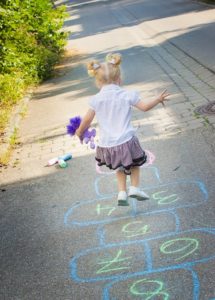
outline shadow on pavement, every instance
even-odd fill
[[[68,169],[55,169],[54,173],[25,181],[21,180],[15,184],[5,186],[1,194],[0,231],[1,235],[0,254],[0,262],[2,278],[0,284],[0,294],[2,299],[69,299],[101,299],[107,285],[119,288],[112,291],[119,300],[130,295],[123,283],[129,286],[138,280],[161,280],[166,288],[171,284],[174,288],[168,290],[169,295],[193,298],[193,283],[188,272],[193,268],[193,273],[201,284],[196,287],[204,300],[206,293],[209,298],[213,297],[213,265],[212,254],[214,250],[214,220],[213,203],[214,185],[212,168],[202,155],[203,151],[210,159],[210,150],[204,146],[204,142],[197,133],[167,140],[148,143],[144,145],[157,157],[152,166],[142,168],[141,186],[151,195],[150,201],[138,203],[130,201],[130,208],[120,208],[116,206],[116,183],[114,174],[96,174],[93,154],[77,157],[70,161]],[[126,260],[111,261],[115,269],[111,268],[98,276],[98,270],[102,267],[101,262],[114,260],[120,248],[123,256],[133,260],[128,270]],[[143,251],[147,241],[153,258],[152,272],[141,272],[149,267],[143,263],[147,258]],[[141,234],[131,226],[148,224],[148,230]],[[136,236],[124,239],[122,228],[127,233],[131,233]],[[147,234],[147,239],[141,245],[142,234]],[[170,276],[172,266],[176,266],[172,272],[178,276]],[[180,289],[174,287],[180,282]],[[162,201],[159,207],[158,200]]]

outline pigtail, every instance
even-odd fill
[[[115,66],[119,66],[121,63],[122,57],[121,59],[121,54],[117,53],[109,53],[106,57],[106,62]]]
[[[95,77],[98,71],[98,70],[101,66],[99,62],[95,60],[92,61],[87,64],[87,68],[88,74],[90,77]]]
[[[106,62],[100,63],[98,61],[94,60],[90,61],[87,65],[87,70],[90,77],[95,77],[96,83],[99,87],[103,85],[104,84],[118,83],[120,80],[120,76],[121,72],[120,68],[121,60],[121,55],[118,53],[111,53],[106,56]]]

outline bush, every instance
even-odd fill
[[[66,33],[60,32],[66,15],[64,6],[54,9],[51,0],[0,0],[0,90],[0,110],[2,112],[9,108],[21,98],[27,86],[37,83],[49,77],[53,66],[58,60],[66,41]],[[0,120],[5,119],[0,112]],[[3,127],[0,121],[0,131]]]
[[[26,81],[23,77],[23,73],[19,72],[21,73],[6,74],[2,75],[1,73],[0,76],[0,133],[4,128],[7,123],[9,116],[10,112],[13,107],[23,96],[25,92],[27,86]]]

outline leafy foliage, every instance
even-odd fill
[[[5,116],[1,115],[9,107],[18,101],[22,96],[27,86],[38,82],[49,77],[53,66],[57,62],[65,44],[66,38],[66,34],[60,31],[66,16],[64,5],[54,9],[51,0],[0,0],[0,90],[0,130]]]

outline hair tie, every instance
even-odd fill
[[[100,66],[100,65],[96,63],[93,64],[93,69],[95,70],[101,67]]]
[[[97,72],[94,72],[102,66],[100,64],[95,62],[95,63],[90,64],[90,69],[88,69],[88,75],[91,77],[95,77],[95,73]]]
[[[107,55],[106,58],[106,62],[115,66],[119,66],[121,62],[121,54],[117,53],[111,53]]]
[[[108,63],[115,65],[116,63],[116,62],[115,58],[111,57],[107,57],[106,60]]]

